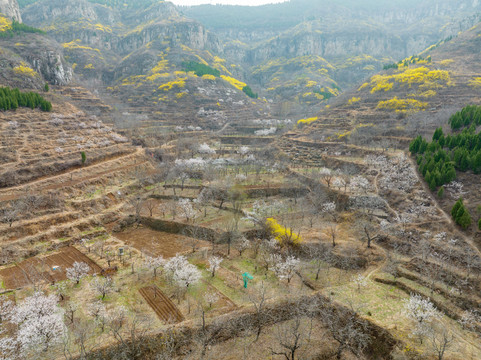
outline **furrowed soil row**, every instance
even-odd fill
[[[172,301],[159,289],[155,286],[142,287],[144,288],[139,289],[140,294],[141,294],[149,305],[154,311],[160,319],[168,323],[175,323],[180,322],[184,320],[184,316],[182,314]]]

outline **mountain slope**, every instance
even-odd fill
[[[481,97],[479,81],[481,77],[481,23],[454,39],[434,48],[429,49],[418,56],[409,58],[371,78],[359,87],[342,94],[331,107],[320,112],[310,119],[299,121],[297,130],[287,135],[281,142],[282,148],[292,156],[302,157],[307,160],[312,159],[325,147],[338,147],[342,149],[352,146],[370,149],[386,149],[391,148],[407,151],[409,143],[413,138],[421,134],[427,139],[431,139],[436,128],[443,127],[446,135],[451,132],[448,123],[450,116],[465,106],[472,104],[477,105],[481,104]],[[457,172],[457,180],[464,185],[465,192],[463,196],[471,214],[475,214],[477,206],[481,200],[476,185],[480,183],[481,177],[472,173]],[[448,214],[457,198],[448,197],[439,201]],[[481,239],[479,232],[471,232],[480,247]],[[302,151],[295,147],[302,143]]]
[[[249,79],[266,90],[267,96],[285,101],[293,97],[293,86],[300,95],[296,102],[303,103],[304,98],[312,105],[319,106],[325,98],[301,95],[312,93],[303,86],[310,81],[316,82],[319,96],[334,83],[346,90],[364,78],[381,70],[384,64],[401,59],[421,51],[427,47],[470,27],[479,19],[480,4],[476,1],[451,2],[447,1],[384,1],[380,7],[378,2],[357,2],[346,0],[336,2],[305,0],[294,0],[284,3],[254,7],[206,5],[180,8],[186,15],[199,20],[226,42],[225,57],[234,59],[245,68]],[[298,72],[295,66],[291,73],[292,64],[315,63],[320,56],[329,66],[316,65],[323,73],[310,71]],[[272,70],[273,61],[281,70],[281,76],[278,76],[279,69]]]
[[[68,64],[63,55],[63,48],[53,40],[43,34],[40,30],[12,22],[9,18],[4,17],[0,15],[0,21],[5,25],[0,28],[0,60],[2,64],[0,71],[0,77],[2,85],[8,85],[14,87],[37,89],[43,89],[46,82],[56,85],[65,85],[71,82],[73,73],[71,68]]]
[[[234,121],[257,116],[268,116],[267,105],[261,106],[250,99],[242,90],[246,84],[237,79],[243,75],[241,68],[229,61],[218,56],[222,49],[222,45],[216,36],[207,30],[199,23],[180,14],[170,2],[127,2],[121,5],[114,2],[101,3],[85,1],[48,1],[36,1],[23,9],[25,22],[40,27],[60,43],[80,80],[99,90],[111,103],[118,103],[123,112],[132,113],[147,112],[153,115],[148,128],[154,125],[174,127],[180,120],[187,119],[194,126],[221,128],[227,119]],[[196,72],[185,70],[188,62],[204,69]],[[231,108],[234,102],[242,108],[234,112]],[[206,112],[215,115],[204,116]],[[145,124],[138,124],[141,129]]]

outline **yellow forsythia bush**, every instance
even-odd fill
[[[293,233],[291,229],[288,229],[277,223],[276,219],[272,218],[267,218],[266,223],[270,229],[272,234],[275,238],[282,246],[286,241],[296,245],[302,242],[302,238]]]

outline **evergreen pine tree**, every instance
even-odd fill
[[[456,215],[460,207],[463,206],[463,200],[461,197],[454,205],[451,211],[451,214],[454,220],[456,220]]]
[[[439,198],[443,198],[444,197],[444,193],[445,191],[443,186],[441,187],[440,188],[437,194]]]
[[[472,218],[466,208],[462,215],[458,218],[457,222],[463,229],[467,229],[471,224],[472,222]]]

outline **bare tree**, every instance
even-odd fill
[[[192,248],[192,253],[196,253],[195,252],[198,248],[200,243],[200,239],[205,239],[206,237],[206,229],[200,226],[191,226],[187,227],[182,230],[182,234],[187,237],[187,241],[188,245]]]
[[[266,304],[269,299],[267,292],[267,289],[263,282],[259,283],[261,284],[251,287],[248,293],[248,299],[253,305],[255,310],[255,314],[253,326],[256,331],[256,337],[255,341],[257,341],[259,338],[266,320],[264,319],[269,318],[270,314],[266,308]]]
[[[142,349],[145,343],[145,340],[150,333],[152,328],[152,319],[147,315],[134,310],[129,317],[123,308],[116,308],[108,314],[108,323],[111,333],[116,340],[120,353],[124,355],[126,359],[138,359],[142,354]]]
[[[336,308],[333,304],[329,303],[321,308],[320,313],[321,320],[325,325],[331,336],[337,341],[338,345],[336,352],[336,359],[341,359],[343,351],[347,350],[352,352],[359,357],[363,351],[369,344],[371,340],[369,335],[368,335],[365,322],[357,318],[356,314],[352,313],[348,310],[343,308]]]
[[[295,360],[297,352],[302,348],[310,344],[313,327],[313,318],[304,317],[299,314],[297,314],[294,319],[278,325],[276,327],[276,337],[280,350],[271,349],[271,353],[274,355],[282,355],[287,360]]]
[[[454,340],[454,336],[450,332],[445,326],[440,326],[432,329],[428,337],[429,342],[431,350],[436,356],[438,360],[443,360],[446,352],[453,344]]]
[[[132,207],[134,211],[135,219],[138,222],[140,222],[140,218],[142,209],[144,205],[144,199],[143,199],[139,196],[134,196],[128,200],[128,202]]]
[[[73,343],[76,344],[76,348],[80,356],[80,360],[87,359],[87,355],[93,351],[97,345],[97,343],[94,336],[95,332],[94,326],[91,322],[79,320],[75,324],[72,329],[73,339]]]
[[[147,208],[149,212],[149,216],[151,217],[153,216],[153,212],[156,207],[156,203],[154,199],[147,199],[149,200],[145,201],[145,207]]]
[[[159,340],[157,353],[155,359],[156,360],[169,360],[173,359],[177,349],[181,345],[178,340],[175,336],[175,329],[167,329],[162,335]]]
[[[17,204],[11,204],[10,207],[4,208],[0,214],[0,221],[9,225],[9,227],[12,227],[13,223],[18,220],[19,214],[20,216],[21,210],[15,205]]]
[[[330,169],[326,168],[320,168],[317,174],[321,180],[325,182],[328,187],[329,189],[332,181],[334,177],[334,174]]]
[[[332,246],[335,247],[336,245],[336,240],[338,231],[338,227],[337,224],[330,224],[328,228],[327,227],[327,232],[332,241]]]
[[[329,266],[330,263],[331,249],[327,248],[327,245],[321,243],[311,246],[307,247],[308,257],[314,262],[316,274],[315,279],[317,281],[319,280],[319,276],[323,265]]]

